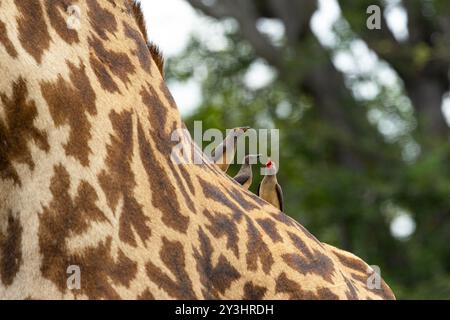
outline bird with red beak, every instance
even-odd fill
[[[221,170],[225,172],[227,171],[230,165],[233,161],[236,151],[238,138],[244,134],[250,127],[237,127],[232,130],[226,137],[214,150],[212,157],[213,162],[218,165]]]
[[[246,155],[244,158],[243,162],[239,171],[234,178],[235,181],[242,185],[245,189],[249,189],[252,183],[252,179],[253,175],[252,170],[252,165],[257,163],[261,155],[259,154],[257,155]]]
[[[259,186],[258,191],[258,196],[264,200],[268,202],[277,208],[281,211],[284,211],[284,203],[282,190],[277,180],[277,169],[275,163],[269,159],[265,165],[266,169],[266,173]]]

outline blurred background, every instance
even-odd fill
[[[353,252],[371,264],[380,266],[383,276],[399,299],[450,299],[450,72],[450,0],[424,0],[347,1],[327,0],[177,0],[153,1],[143,0],[142,4],[147,21],[150,39],[160,46],[166,57],[166,80],[188,127],[192,130],[194,120],[203,120],[203,129],[218,128],[223,129],[246,125],[256,128],[276,128],[280,130],[280,169],[278,177],[284,191],[287,214],[295,218],[322,241]],[[376,3],[381,9],[381,30],[370,30],[366,27],[367,7]],[[232,167],[231,176],[239,169]]]

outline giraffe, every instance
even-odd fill
[[[138,5],[129,0],[2,0],[0,4],[0,177],[0,298],[7,299],[394,299],[393,293],[383,280],[377,288],[370,289],[366,283],[372,269],[355,255],[319,241],[301,225],[237,184],[217,167],[206,160],[201,164],[175,164],[170,158],[172,147],[171,132],[184,127],[175,103],[163,81],[162,58],[155,46],[148,44],[143,18]],[[80,288],[70,288],[67,283],[69,266],[78,266],[80,271]],[[69,6],[79,7],[79,28],[68,28]]]

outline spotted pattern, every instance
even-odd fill
[[[95,204],[98,200],[95,190],[86,182],[81,182],[77,189],[76,195],[73,199],[69,192],[71,186],[69,173],[60,165],[55,167],[50,189],[54,199],[43,211],[40,217],[39,234],[39,241],[40,253],[43,257],[41,267],[42,276],[54,282],[62,293],[67,291],[66,274],[68,266],[75,265],[82,266],[81,293],[92,299],[106,298],[111,299],[120,297],[109,279],[115,280],[117,284],[127,286],[137,271],[136,263],[131,260],[120,250],[116,259],[111,254],[112,240],[110,236],[96,246],[87,248],[84,252],[71,252],[67,246],[69,238],[81,234],[91,227],[93,222],[107,222],[105,215]]]
[[[185,127],[180,118],[175,102],[163,80],[163,59],[160,51],[147,37],[142,12],[129,0],[39,0],[33,1],[3,0],[0,15],[0,64],[6,68],[0,87],[0,298],[183,299],[394,299],[393,293],[383,281],[379,290],[367,289],[368,266],[360,259],[346,252],[322,243],[297,222],[273,208],[256,196],[245,191],[209,162],[196,166],[174,164],[170,154],[177,142],[171,140],[171,132]],[[68,29],[66,23],[68,6],[79,4],[84,20],[80,30]],[[67,287],[68,266],[80,266],[82,287],[72,290]],[[203,157],[197,147],[194,152]]]
[[[29,1],[15,0],[15,5],[20,13],[17,22],[19,34],[19,39],[23,48],[35,59],[37,63],[41,63],[45,51],[49,48],[51,39],[48,30],[44,17],[44,12],[40,1]]]
[[[78,159],[82,165],[89,166],[89,156],[92,151],[89,146],[89,142],[91,135],[90,131],[92,126],[88,119],[88,115],[96,115],[96,94],[90,84],[90,80],[86,74],[86,67],[81,63],[79,67],[69,62],[68,65],[70,72],[69,80],[65,80],[62,76],[59,76],[56,82],[51,82],[43,81],[41,84],[41,92],[47,103],[56,126],[63,126],[68,125],[70,129],[70,134],[68,142],[65,146],[66,154],[74,157]]]
[[[223,254],[219,254],[216,265],[212,262],[212,256],[214,249],[209,238],[204,231],[200,227],[198,234],[200,245],[198,249],[194,247],[194,257],[197,262],[197,270],[200,275],[200,279],[203,286],[202,290],[203,298],[210,299],[214,299],[221,298],[225,292],[231,285],[235,281],[241,277],[241,275],[238,271],[228,260]]]
[[[259,300],[263,299],[267,291],[267,288],[257,285],[256,285],[252,283],[254,282],[250,281],[245,283],[243,290],[244,290],[243,299],[244,300]]]
[[[14,58],[18,55],[16,50],[8,36],[7,31],[5,24],[1,21],[0,22],[0,42],[4,47],[9,55]]]
[[[11,98],[5,93],[0,93],[1,104],[0,106],[5,115],[4,119],[0,119],[0,178],[13,180],[17,184],[21,183],[17,170],[13,163],[22,163],[27,165],[32,171],[35,167],[35,163],[31,155],[30,144],[33,143],[40,149],[47,152],[50,148],[48,141],[46,132],[37,128],[34,123],[38,113],[35,101],[29,98],[29,94],[27,84],[23,78],[20,78],[12,83],[13,90]]]
[[[18,272],[23,261],[21,248],[23,233],[23,229],[20,223],[20,221],[11,211],[8,215],[6,234],[0,234],[0,280],[5,286],[9,286],[12,284],[15,277]]]
[[[136,186],[135,178],[131,167],[131,163],[133,155],[133,128],[132,113],[124,111],[121,115],[113,112],[109,115],[116,135],[111,137],[111,142],[108,146],[107,169],[102,171],[98,178],[107,198],[109,207],[120,216],[119,221],[119,236],[121,240],[131,245],[136,246],[135,232],[144,243],[151,235],[151,231],[148,225],[149,221],[149,217],[145,215],[141,205],[138,202],[133,195],[133,190]],[[117,206],[121,200],[121,208]],[[122,188],[118,188],[119,184]]]
[[[77,31],[73,29],[67,27],[67,18],[68,20],[67,8],[78,3],[78,1],[74,0],[67,0],[61,1],[47,0],[43,3],[45,3],[45,7],[50,23],[52,27],[58,34],[63,40],[70,44],[78,43],[80,40]]]
[[[183,246],[179,241],[170,241],[163,237],[163,243],[159,254],[161,259],[164,264],[171,272],[175,278],[175,281],[168,275],[150,261],[146,264],[147,273],[149,278],[165,290],[171,297],[179,299],[193,299],[197,298],[192,289],[192,282],[186,270],[185,257]]]

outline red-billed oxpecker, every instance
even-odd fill
[[[274,162],[270,160],[268,160],[265,166],[266,168],[266,173],[259,186],[258,191],[258,196],[264,200],[268,202],[277,208],[281,211],[284,211],[284,206],[283,195],[281,187],[278,183],[276,173],[277,175],[277,169]]]

